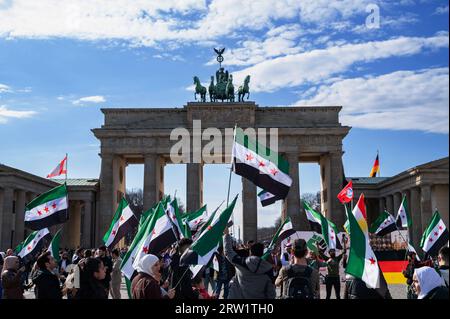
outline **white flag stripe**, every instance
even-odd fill
[[[35,207],[25,212],[25,221],[31,221],[43,219],[48,217],[54,212],[60,211],[68,208],[67,201],[67,197],[66,196],[59,198],[45,203]]]
[[[263,174],[270,175],[272,179],[277,181],[285,185],[290,187],[292,183],[291,177],[283,172],[273,163],[249,149],[242,145],[238,143],[234,143],[233,148],[233,153],[236,158],[241,162],[245,164],[253,167],[259,170]],[[252,158],[251,160],[245,160],[249,154]],[[260,162],[264,163],[264,166],[260,166]]]
[[[439,220],[439,221],[433,229],[428,235],[425,240],[424,245],[423,247],[422,247],[425,252],[428,252],[430,248],[434,245],[436,241],[442,234],[446,229],[446,227],[442,219]]]
[[[21,251],[18,254],[18,256],[22,258],[32,251],[43,237],[50,233],[49,232],[48,228],[44,228],[37,232],[36,235],[26,246],[22,247]]]
[[[115,223],[112,230],[110,235],[105,245],[108,246],[112,243],[119,228],[131,218],[133,218],[134,214],[129,206],[126,206],[123,210],[121,216]]]

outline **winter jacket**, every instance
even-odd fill
[[[365,282],[360,279],[356,278],[353,276],[346,280],[345,286],[344,299],[383,299],[381,295],[374,289],[368,288]]]
[[[23,288],[21,282],[21,277],[22,273],[11,269],[3,272],[1,277],[2,285],[3,292],[2,299],[24,299],[23,292]]]
[[[35,291],[36,299],[62,299],[62,294],[59,280],[57,276],[46,269],[44,270],[38,270],[37,272],[33,273],[32,280],[35,285]]]
[[[439,286],[441,287],[437,287],[430,291],[423,299],[449,299],[449,290],[448,288],[444,286]]]
[[[229,234],[225,235],[223,240],[225,257],[236,267],[236,274],[230,282],[229,294],[228,299],[274,299],[276,295],[275,287],[272,280],[272,265],[268,262],[257,256],[243,257],[240,256],[233,250],[231,237]]]
[[[132,295],[132,299],[168,299],[167,295],[162,296],[161,289],[159,283],[151,276],[145,273],[140,272],[136,275],[132,281],[131,287]]]
[[[192,273],[190,269],[189,271],[189,266],[179,266],[180,256],[177,252],[171,257],[170,270],[170,287],[174,287],[177,285],[175,292],[175,299],[198,299],[198,295],[194,294],[191,281]]]

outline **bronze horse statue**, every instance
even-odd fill
[[[194,76],[193,81],[194,79],[195,88],[194,99],[197,100],[196,95],[199,94],[200,94],[200,98],[201,102],[206,102],[206,87],[202,86],[198,77],[196,76]]]
[[[235,95],[233,83],[232,84],[233,78],[231,74],[230,73],[229,78],[226,87],[225,91],[226,93],[227,98],[229,102],[234,102],[235,100]]]
[[[214,76],[211,76],[211,81],[209,86],[208,91],[210,98],[210,102],[215,102],[216,100],[216,95],[214,81]]]
[[[250,75],[247,75],[244,80],[244,84],[238,87],[238,101],[240,102],[244,102],[244,97],[246,93],[247,95],[247,101],[249,98],[249,93],[250,95],[249,89]]]

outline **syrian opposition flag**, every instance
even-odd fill
[[[258,194],[258,196],[259,198],[262,206],[264,207],[274,203],[281,198],[267,191],[263,190]]]
[[[55,235],[51,241],[47,251],[49,251],[52,257],[58,262],[60,261],[60,256],[59,254],[60,246],[61,228]]]
[[[397,230],[396,222],[395,221],[391,214],[390,215],[387,211],[383,211],[383,213],[378,216],[378,217],[371,226],[369,230],[369,232],[374,234],[378,236],[383,236]]]
[[[439,249],[447,244],[449,239],[449,232],[440,216],[439,212],[436,210],[432,217],[431,221],[424,233],[420,242],[420,246],[428,255],[433,256],[437,256]]]
[[[62,174],[66,174],[67,176],[67,154],[65,157],[56,167],[51,173],[47,175],[47,178],[50,178],[62,175]]]
[[[123,197],[116,211],[111,224],[108,230],[104,236],[103,240],[106,246],[111,249],[129,232],[136,226],[137,226],[138,222],[128,203]]]
[[[182,219],[179,210],[176,198],[172,201],[168,200],[166,208],[166,213],[168,217],[172,224],[177,240],[179,240],[183,238],[188,238],[192,237],[190,231],[187,231],[186,226],[182,221]]]
[[[37,253],[41,251],[44,246],[46,240],[50,240],[51,235],[47,227],[38,231],[34,231],[20,244],[14,249],[18,257],[25,259],[33,256]]]
[[[364,196],[362,193],[357,204],[354,208],[352,213],[348,213],[349,226],[350,230],[350,250],[346,272],[364,281],[369,288],[380,288],[380,277],[382,273],[379,268],[376,257],[370,245],[368,227],[366,219],[366,209],[364,201]]]
[[[236,128],[232,152],[232,168],[235,173],[251,181],[257,186],[277,196],[282,199],[286,198],[289,190],[292,183],[292,179],[289,175],[289,163],[275,152],[254,141],[245,134],[241,128]]]
[[[398,229],[411,229],[412,227],[412,220],[409,214],[408,208],[407,205],[406,196],[404,195],[400,206],[398,212],[396,220],[396,224]]]
[[[198,231],[201,226],[208,220],[207,205],[205,205],[195,212],[191,213],[188,214],[184,219],[185,224],[189,227],[190,230],[195,232]]]
[[[214,214],[214,218],[207,227],[187,250],[183,254],[180,259],[180,265],[207,265],[216,251],[221,241],[222,241],[223,233],[232,214],[238,195],[234,199],[228,207],[224,211],[219,214]]]
[[[25,227],[35,230],[39,230],[44,228],[63,223],[68,220],[68,201],[66,184],[63,184],[52,189],[31,201],[26,207],[25,218]]]
[[[212,223],[218,210],[220,206],[218,206],[209,217],[207,220],[200,228],[192,237],[192,238],[194,241],[198,238],[199,238],[202,233],[209,228],[209,227]],[[227,225],[227,227],[231,227],[230,224],[230,220]]]
[[[342,249],[342,246],[337,237],[338,231],[336,225],[326,218],[326,217],[312,209],[305,201],[304,203],[304,207],[306,214],[308,220],[312,231],[316,232],[322,235],[329,249]]]
[[[379,173],[379,156],[377,153],[377,156],[374,162],[373,166],[369,175],[369,177],[376,177],[376,174]]]
[[[290,217],[287,217],[284,221],[280,226],[275,234],[262,258],[265,259],[269,256],[274,249],[280,245],[282,241],[289,237],[296,232],[293,227]]]
[[[352,201],[353,197],[353,187],[351,179],[350,182],[341,190],[337,196],[337,197],[342,204],[344,204]]]

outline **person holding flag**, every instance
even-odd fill
[[[62,291],[60,285],[60,281],[57,275],[53,273],[54,269],[58,266],[50,251],[46,251],[38,257],[37,261],[37,265],[39,269],[33,275],[32,280],[35,285],[35,291],[36,299],[62,299]]]

